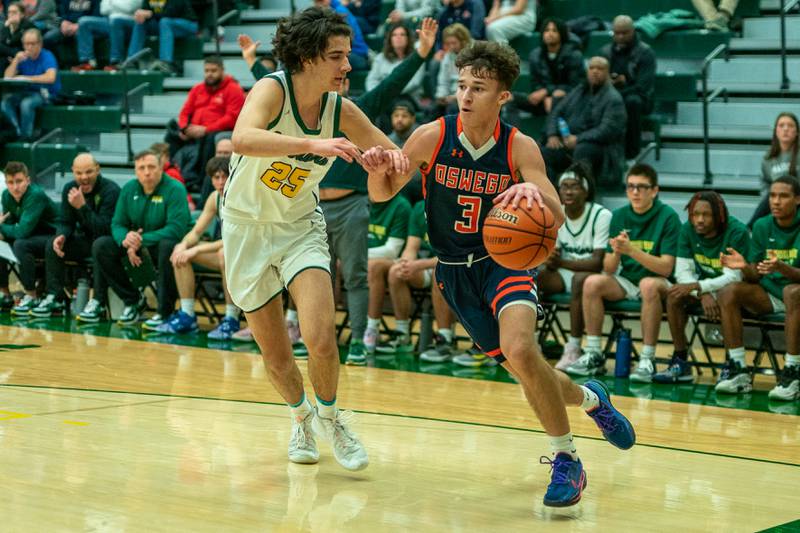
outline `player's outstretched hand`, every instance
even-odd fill
[[[428,17],[423,19],[420,28],[416,30],[417,34],[417,40],[419,44],[417,51],[421,57],[426,58],[435,44],[438,27],[438,22],[432,18]]]
[[[739,270],[744,269],[747,265],[745,258],[740,253],[731,247],[727,248],[727,253],[720,253],[720,259],[722,266],[730,269]]]
[[[388,150],[380,146],[376,146],[364,152],[361,158],[361,163],[364,169],[369,173],[385,173],[389,175],[404,175],[408,174],[410,165],[408,158],[401,150]]]
[[[311,140],[311,148],[310,152],[317,155],[328,157],[341,157],[349,163],[356,161],[361,163],[361,153],[357,146],[347,139],[342,137],[337,138],[316,140]]]
[[[527,200],[527,208],[531,209],[536,202],[543,209],[545,204],[539,187],[531,183],[526,182],[515,184],[494,198],[494,203],[500,205],[503,209],[510,204],[514,209],[518,208],[520,203],[523,199]]]

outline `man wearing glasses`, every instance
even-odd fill
[[[22,38],[23,51],[18,52],[4,72],[4,78],[30,82],[26,86],[5,96],[2,102],[2,111],[14,125],[19,135],[24,140],[29,140],[33,138],[36,109],[46,104],[58,93],[60,86],[57,73],[58,67],[55,57],[51,52],[42,48],[42,36],[40,31],[34,28],[25,31]]]
[[[672,285],[668,279],[673,272],[681,223],[676,212],[656,198],[659,191],[656,171],[650,165],[638,164],[629,170],[626,180],[627,195],[630,204],[613,211],[609,232],[610,238],[603,261],[603,273],[589,276],[584,284],[582,305],[586,327],[586,347],[581,357],[566,369],[568,373],[579,375],[601,375],[605,373],[605,357],[601,350],[601,331],[605,310],[604,301],[637,300],[642,301],[641,320],[644,344],[638,366],[631,375],[631,381],[650,383],[655,372],[655,349],[663,311],[662,295]]]

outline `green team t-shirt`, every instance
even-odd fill
[[[654,203],[650,210],[642,214],[635,213],[629,204],[617,209],[613,212],[609,230],[609,237],[614,238],[623,230],[627,230],[632,245],[651,255],[658,256],[667,255],[676,256],[681,223],[678,215],[673,209],[656,198]],[[661,275],[648,270],[629,256],[622,256],[620,275],[637,285],[644,277]],[[614,251],[608,244],[606,251],[610,253]]]
[[[405,240],[408,234],[408,225],[411,208],[410,202],[403,195],[396,195],[390,201],[371,204],[370,208],[368,238],[368,249],[384,245],[390,236]]]
[[[759,219],[754,223],[748,262],[754,264],[768,258],[768,252],[774,251],[779,259],[794,267],[800,267],[800,210],[789,228],[783,228],[778,225],[772,215],[768,215]],[[783,288],[792,282],[776,271],[761,278],[760,283],[762,287],[775,297],[781,299],[783,298]]]
[[[425,212],[425,201],[420,201],[415,204],[410,214],[408,230],[408,236],[412,236],[420,238],[422,242],[420,248],[419,256],[427,258],[432,256],[433,252],[429,241],[427,220]]]
[[[749,251],[750,236],[747,227],[738,219],[731,217],[725,232],[710,239],[700,237],[695,231],[690,221],[682,225],[678,242],[677,257],[694,260],[695,271],[699,280],[716,278],[723,274],[723,268],[719,258],[721,253],[731,247],[747,258]]]

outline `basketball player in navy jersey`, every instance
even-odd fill
[[[596,380],[579,387],[545,361],[535,339],[538,305],[533,271],[514,271],[496,264],[483,246],[481,230],[486,215],[493,205],[517,207],[521,204],[547,206],[560,226],[564,218],[558,195],[548,179],[539,149],[533,140],[499,119],[501,107],[512,98],[510,89],[519,74],[519,58],[512,49],[499,43],[479,41],[460,53],[455,64],[459,70],[457,97],[460,114],[443,118],[416,129],[401,151],[375,147],[364,153],[363,164],[369,172],[368,187],[373,201],[385,201],[398,193],[416,167],[422,171],[430,242],[439,259],[435,277],[450,306],[476,343],[517,378],[528,401],[549,436],[554,458],[541,461],[551,465],[551,482],[544,497],[544,505],[560,507],[578,503],[587,478],[575,448],[565,405],[579,405],[593,418],[610,444],[626,450],[635,444],[635,433],[629,421],[611,405],[606,387]]]

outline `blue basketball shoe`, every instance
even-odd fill
[[[609,392],[605,384],[597,380],[589,380],[584,386],[596,393],[600,401],[599,405],[587,413],[595,422],[600,429],[605,439],[614,446],[624,450],[631,448],[635,443],[636,438],[634,429],[626,417],[612,406],[609,396]]]
[[[191,316],[187,313],[181,310],[178,310],[171,315],[168,319],[154,329],[154,331],[163,334],[183,334],[196,332],[198,329],[197,316]]]
[[[544,505],[552,507],[566,507],[576,504],[581,498],[582,492],[587,484],[586,474],[579,459],[575,460],[567,453],[558,453],[553,461],[544,455],[540,459],[540,464],[551,464],[551,480],[544,497]]]

